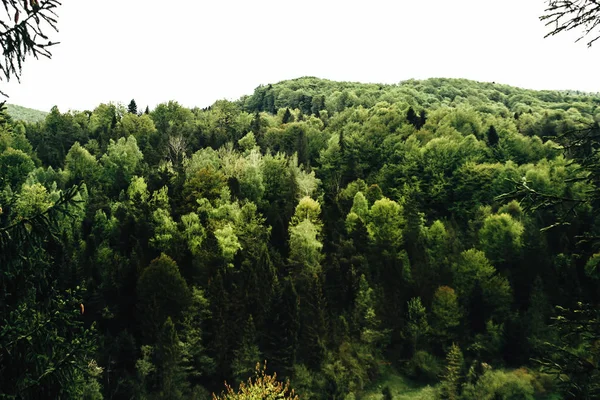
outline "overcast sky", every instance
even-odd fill
[[[173,99],[188,107],[205,107],[222,98],[236,99],[245,94],[251,94],[256,86],[304,76],[364,82],[395,83],[411,78],[456,77],[501,83],[533,89],[573,89],[600,92],[600,42],[589,49],[584,42],[574,43],[577,36],[570,34],[544,39],[547,28],[538,20],[545,7],[544,0],[418,0],[371,0],[367,1],[305,0],[300,2],[281,0],[144,0],[64,0],[59,10],[59,33],[51,37],[62,42],[54,48],[52,60],[28,60],[24,66],[21,82],[2,83],[3,90],[10,95],[9,102],[46,111],[56,104],[61,111],[92,109],[102,102],[128,102],[134,97],[140,109]]]

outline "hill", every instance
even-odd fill
[[[6,104],[7,112],[13,119],[30,123],[41,122],[43,121],[48,113],[43,111],[33,109],[12,104]]]

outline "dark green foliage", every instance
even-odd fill
[[[464,377],[464,360],[462,351],[456,344],[452,344],[446,357],[446,366],[442,375],[442,383],[440,389],[440,399],[456,400],[460,398],[461,390]]]
[[[147,343],[151,343],[156,340],[161,329],[167,318],[178,321],[182,318],[182,314],[189,306],[191,301],[190,294],[187,284],[180,274],[177,264],[163,253],[159,258],[153,260],[140,276],[137,284],[138,310],[138,318]]]
[[[127,108],[127,112],[132,114],[136,114],[136,116],[138,112],[137,107],[137,105],[134,99],[132,99],[129,104]]]
[[[100,104],[94,111],[61,113],[55,107],[40,124],[22,124],[0,113],[0,224],[2,279],[1,313],[0,387],[12,393],[31,383],[31,394],[44,386],[51,397],[92,398],[102,392],[105,398],[197,398],[223,389],[223,382],[246,381],[257,362],[268,360],[268,369],[297,385],[302,398],[344,398],[352,392],[358,398],[388,365],[432,386],[443,398],[527,398],[555,390],[548,377],[519,367],[538,368],[530,357],[549,364],[566,384],[561,393],[593,387],[597,369],[597,336],[594,327],[599,272],[598,217],[597,96],[523,90],[507,86],[452,79],[411,80],[395,85],[375,85],[302,78],[257,88],[254,94],[236,102],[220,101],[205,109],[188,109],[174,102],[159,105],[148,116],[115,104]],[[578,303],[591,305],[564,315],[562,326],[548,327],[554,305]],[[59,208],[63,197],[75,196],[68,185],[81,184],[80,203]],[[71,358],[37,382],[44,371],[67,355]],[[551,139],[565,146],[564,156]],[[401,394],[392,385],[386,395]]]
[[[67,245],[60,231],[61,220],[71,213],[77,202],[79,188],[73,187],[65,192],[55,203],[45,210],[27,218],[18,218],[6,224],[0,223],[0,287],[3,294],[0,300],[0,317],[3,321],[0,331],[0,397],[17,398],[63,397],[68,398],[76,393],[76,382],[87,378],[95,367],[91,367],[95,349],[95,340],[93,330],[85,327],[81,315],[83,294],[81,288],[71,289],[64,280],[60,266],[61,253]]]
[[[543,357],[537,361],[541,366],[543,371],[555,375],[559,382],[559,386],[565,398],[574,399],[593,399],[600,396],[600,358],[599,335],[600,313],[597,308],[578,303],[576,307],[569,309],[557,307],[557,317],[553,318],[553,327],[557,331],[558,341],[545,344],[542,351]]]
[[[487,138],[488,144],[492,147],[494,147],[498,145],[499,139],[498,133],[493,125],[490,125],[490,126],[487,132]]]
[[[282,123],[285,124],[289,123],[290,122],[294,122],[294,118],[291,113],[289,109],[290,108],[286,108],[282,118]]]

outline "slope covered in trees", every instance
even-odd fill
[[[48,113],[41,111],[17,105],[11,104],[6,104],[6,112],[14,119],[18,121],[22,121],[30,123],[43,122],[45,118]]]
[[[42,122],[22,125],[4,117],[0,133],[0,234],[42,216],[76,184],[79,192],[67,212],[52,222],[52,240],[41,238],[35,254],[23,253],[29,270],[49,269],[22,277],[3,270],[2,320],[14,321],[12,329],[0,332],[0,370],[13,367],[10,386],[0,384],[3,394],[41,393],[50,374],[54,390],[73,397],[77,389],[90,398],[204,398],[245,381],[244,389],[255,394],[259,384],[294,393],[270,374],[289,380],[300,399],[358,398],[389,363],[417,381],[434,384],[439,398],[541,398],[555,391],[566,397],[591,398],[598,394],[598,270],[595,141],[574,139],[596,137],[600,115],[600,96],[586,93],[523,90],[505,85],[450,79],[433,79],[390,85],[335,82],[313,78],[302,78],[257,88],[253,94],[232,102],[222,100],[205,109],[186,109],[173,100],[139,115],[118,104],[102,104],[92,111],[62,113],[55,107]],[[28,317],[51,285],[54,289],[38,316],[45,319],[54,303],[61,303],[56,321],[73,327],[61,330],[39,324],[36,333],[53,332],[53,345],[82,365],[74,373],[55,366],[37,376],[28,366],[36,357],[48,361],[47,349],[25,346]],[[267,371],[254,378],[255,366],[267,359]],[[223,396],[238,396],[228,389]]]

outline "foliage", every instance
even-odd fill
[[[266,372],[266,364],[261,368],[260,363],[257,363],[255,371],[255,377],[248,379],[247,383],[241,382],[237,392],[230,386],[226,384],[226,391],[218,396],[213,393],[213,400],[240,400],[263,399],[267,400],[284,399],[299,399],[294,393],[294,390],[289,387],[289,382],[285,383],[277,381],[276,374],[270,376]]]
[[[46,118],[47,112],[37,110],[8,103],[6,105],[6,111],[14,120],[19,121],[23,121],[29,123],[43,122]]]
[[[450,399],[462,395],[508,396],[561,395],[597,377],[584,368],[595,362],[597,335],[581,328],[596,317],[569,312],[560,326],[549,326],[555,304],[597,304],[598,240],[597,95],[572,92],[530,91],[505,85],[454,79],[409,80],[392,86],[302,78],[262,87],[235,102],[219,101],[205,109],[188,109],[173,101],[138,116],[121,104],[101,104],[91,112],[61,112],[55,107],[40,124],[16,122],[0,112],[0,229],[6,228],[0,261],[6,289],[0,301],[5,339],[39,327],[39,333],[18,340],[20,354],[11,370],[3,352],[2,370],[17,386],[57,360],[39,347],[47,343],[59,358],[69,350],[77,372],[51,373],[58,378],[47,385],[51,397],[162,398],[203,398],[226,382],[242,383],[246,394],[269,387],[284,388],[272,376],[289,379],[302,398],[380,398],[385,385],[394,398],[432,398],[438,393]],[[539,367],[529,357],[552,364],[565,386],[552,386],[547,375],[499,370],[504,367]],[[416,386],[390,370],[395,368],[438,387]],[[247,382],[257,361],[268,360],[273,374],[264,371]],[[81,189],[59,213],[56,208],[74,183]],[[221,396],[242,396],[230,386]],[[31,386],[32,394],[47,383]]]

